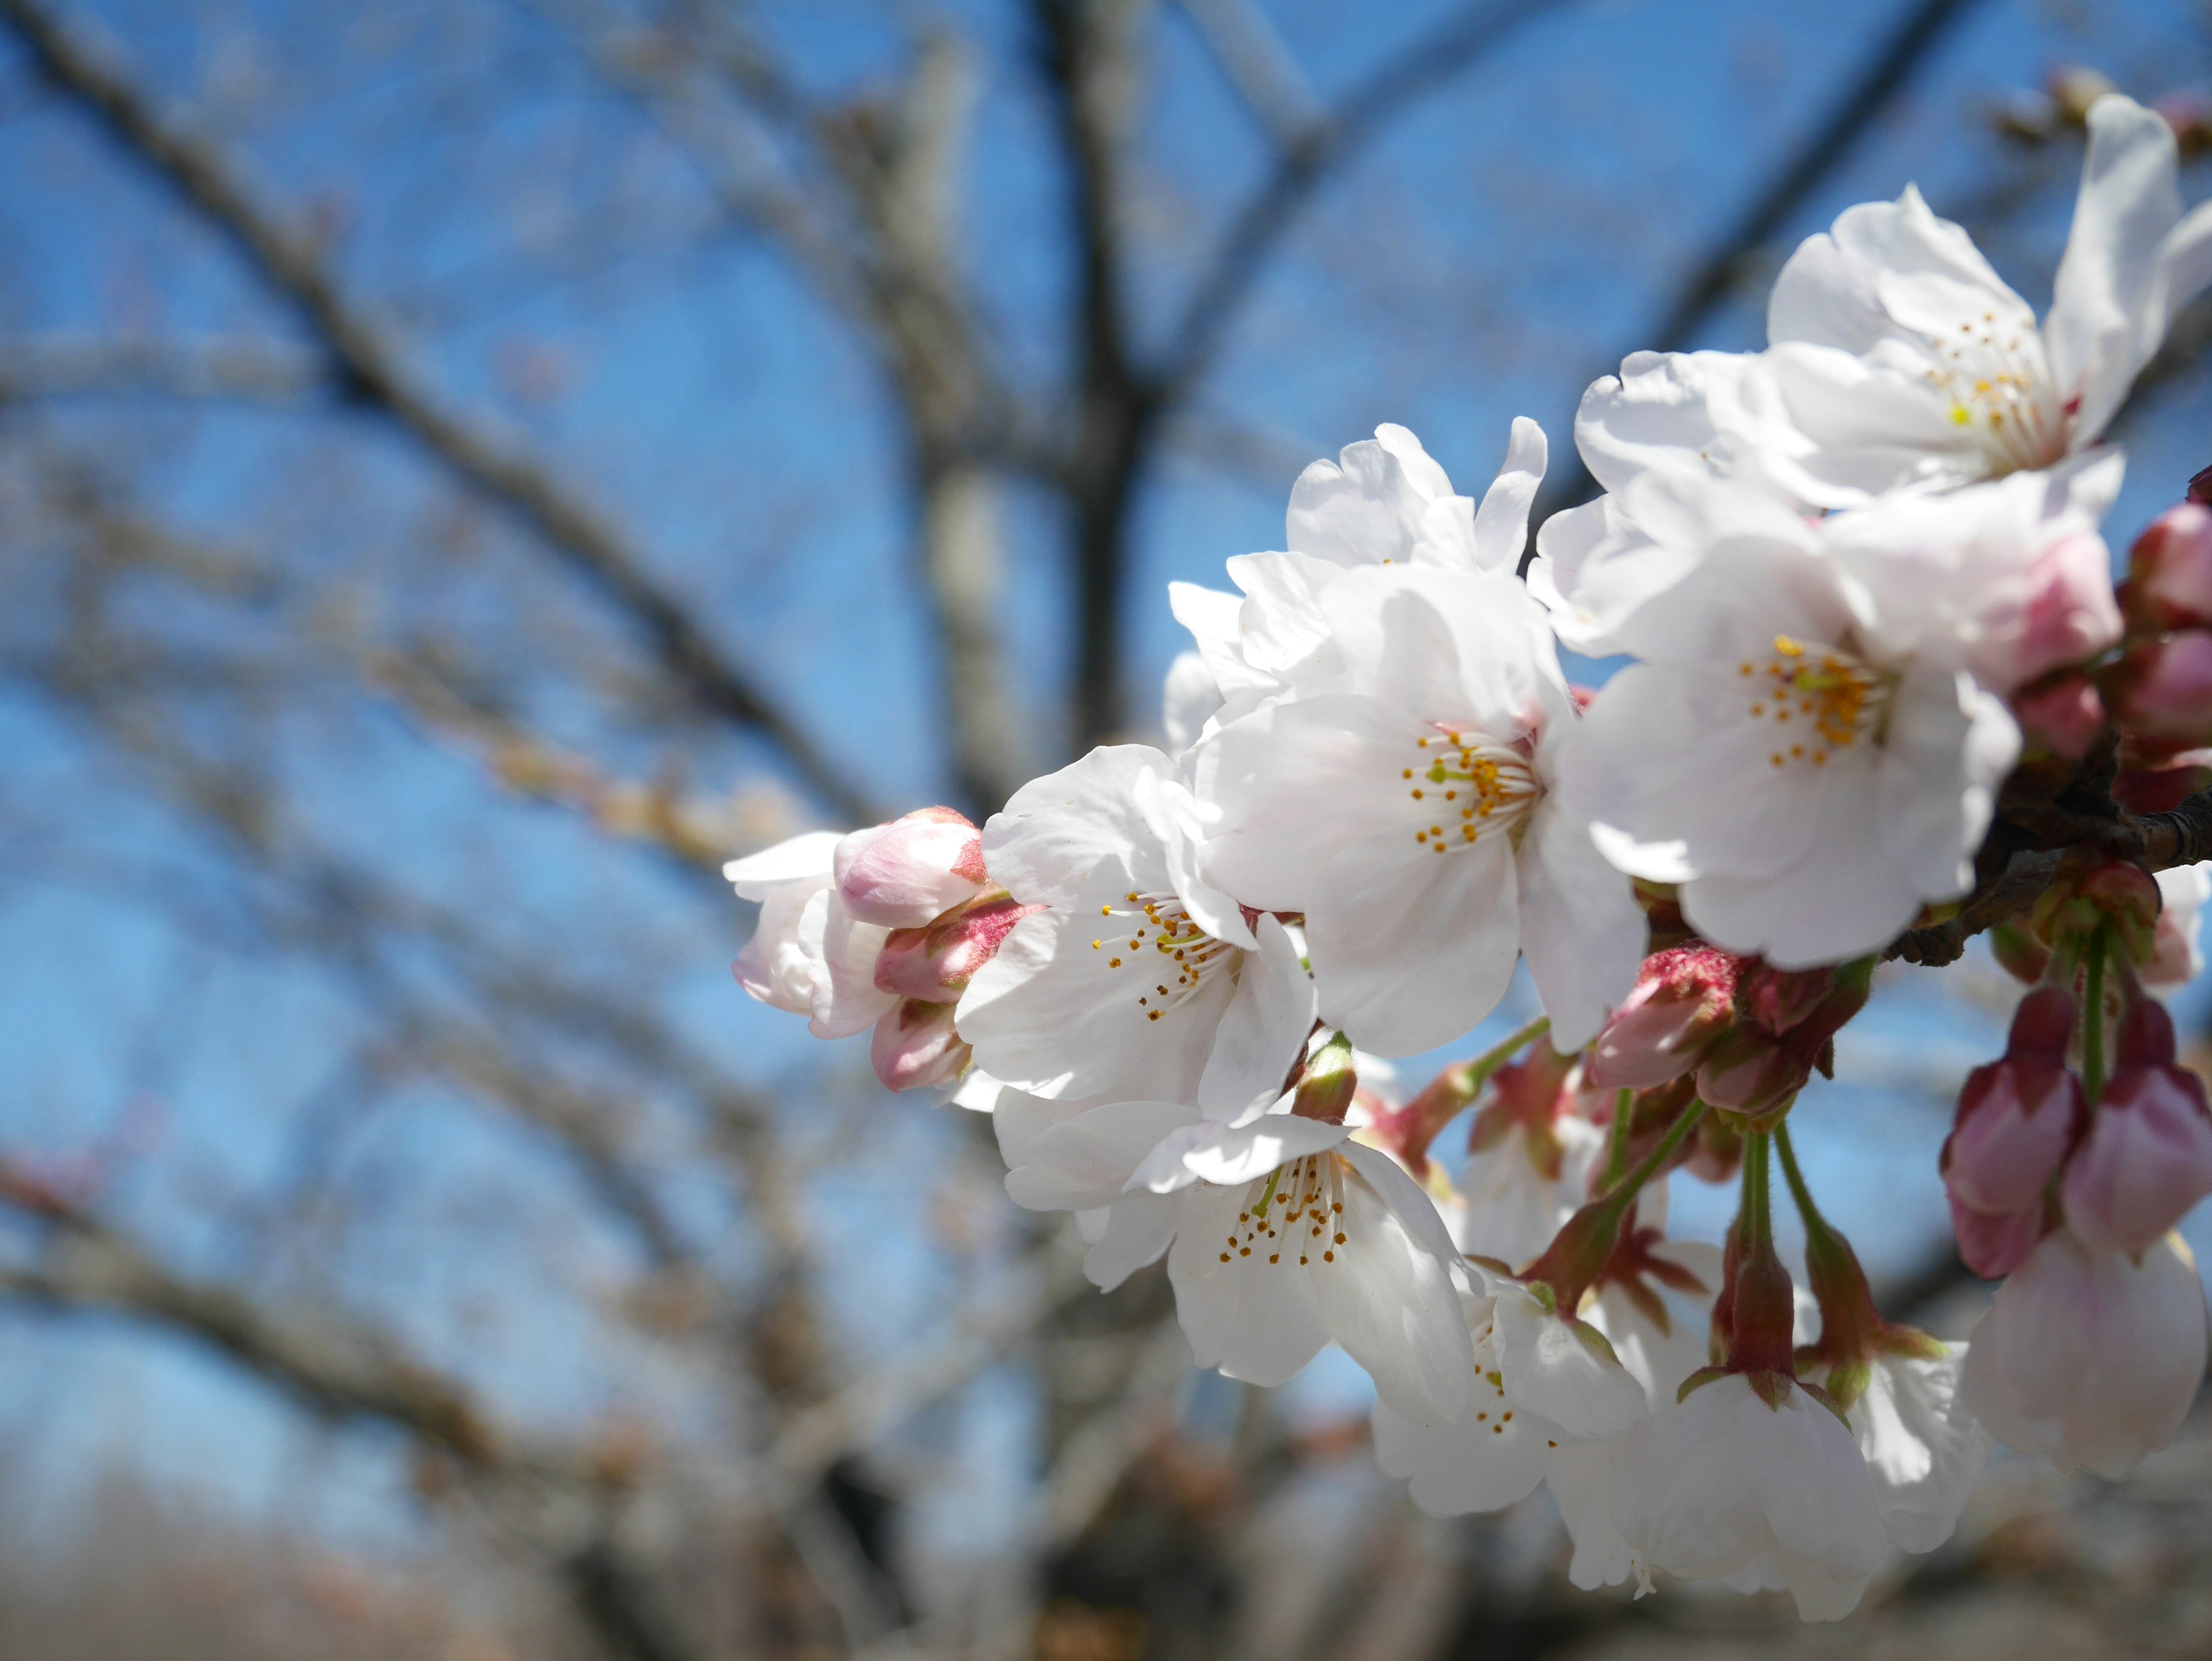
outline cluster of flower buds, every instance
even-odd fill
[[[2191,500],[2166,511],[2143,532],[2131,549],[2128,575],[2119,592],[2127,630],[2120,656],[2100,675],[2103,695],[2124,735],[2115,797],[2138,813],[2168,810],[2192,792],[2212,785],[2212,508]]]
[[[762,1001],[809,1016],[817,1036],[836,1037],[872,1027],[872,1062],[879,1080],[894,1092],[954,1083],[968,1068],[971,1051],[956,1028],[959,995],[1028,910],[992,884],[984,867],[980,832],[965,817],[949,808],[933,807],[843,836],[818,832],[726,866],[724,873],[740,896],[761,902],[762,927],[732,969],[741,985]]]
[[[1833,1036],[1865,1005],[1871,988],[1872,959],[1795,972],[1695,942],[1652,954],[1645,962],[1635,987],[1595,1041],[1589,1071],[1592,1084],[1603,1087],[1650,1089],[1695,1074],[1697,1096],[1709,1104],[1753,1118],[1785,1108],[1815,1071],[1832,1074]]]
[[[2019,1269],[2045,1235],[2063,1224],[2091,1250],[2138,1252],[2160,1238],[2212,1188],[2212,1120],[2201,1080],[2178,1064],[2172,1017],[2143,991],[2140,970],[2170,955],[2157,884],[2138,867],[2114,861],[2052,886],[2038,904],[2032,946],[2040,953],[2043,983],[2021,1000],[2004,1056],[1969,1075],[1941,1163],[1962,1258],[1980,1275],[1996,1279]],[[2021,936],[2011,948],[2016,966],[2024,966]]]

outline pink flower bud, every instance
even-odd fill
[[[2032,680],[2051,670],[2087,661],[2119,639],[2124,627],[2113,591],[2110,553],[2102,538],[2091,532],[2059,538],[2035,558],[2027,572],[2028,593],[2020,619],[2020,632],[2008,655],[2011,685]]]
[[[1587,1068],[1589,1083],[1600,1088],[1646,1088],[1667,1082],[1695,1068],[1706,1045],[1729,1025],[1742,960],[1706,946],[1687,946],[1655,953],[1645,960],[1635,986],[1600,1033]]]
[[[1711,1105],[1754,1114],[1779,1105],[1808,1080],[1814,1062],[1798,1050],[1747,1025],[1738,1025],[1709,1052],[1698,1074],[1697,1094]]]
[[[928,928],[896,929],[890,932],[877,960],[873,977],[878,989],[905,997],[934,1002],[956,1001],[972,977],[993,957],[1020,917],[1042,908],[1022,905],[1001,893],[996,897],[957,907]]]
[[[971,1050],[954,1029],[955,1003],[932,1003],[908,998],[877,1023],[872,1043],[872,1063],[879,1080],[890,1090],[896,1092],[950,1082],[959,1075],[968,1063]]]
[[[1978,1276],[1996,1281],[2011,1274],[2031,1256],[2045,1233],[2045,1207],[2039,1197],[2034,1204],[2010,1213],[1991,1215],[1966,1208],[1954,1196],[1949,1205],[1960,1258]]]
[[[2064,1064],[2075,1013],[2075,999],[2063,989],[2053,988],[2029,993],[2014,1018],[2012,1039],[2004,1059],[1973,1070],[1962,1092],[1956,1123],[1940,1159],[1943,1179],[1955,1205],[1990,1217],[2041,1206],[2044,1192],[2075,1142],[2086,1112],[2080,1082]]]
[[[951,907],[973,897],[988,881],[981,855],[980,834],[969,821],[951,808],[934,807],[920,810],[890,824],[852,833],[837,845],[833,873],[848,912],[860,922],[890,928],[916,928],[927,926]]]
[[[2129,650],[2113,672],[2115,712],[2124,727],[2151,736],[2212,739],[2212,634],[2190,630],[2142,643]]]
[[[2212,625],[2212,509],[2191,501],[2166,511],[2146,529],[2130,551],[2127,596],[2130,620],[2147,630],[2163,630]]]
[[[2068,1166],[2062,1189],[2067,1221],[2092,1250],[2141,1252],[2159,1239],[2212,1189],[2212,1113],[2197,1075],[2175,1065],[2172,1019],[2156,1001],[2139,998],[2123,1016],[2117,1049],[2118,1063],[2081,1147]]]
[[[2013,708],[2030,748],[2076,761],[2087,754],[2106,727],[2106,709],[2094,686],[2081,673],[2070,673],[2016,696]]]

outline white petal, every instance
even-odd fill
[[[987,824],[982,833],[983,858],[992,878],[1023,903],[1082,907],[1097,888],[1158,892],[1168,886],[1164,855],[1137,804],[1137,781],[1147,776],[1173,780],[1177,771],[1170,758],[1147,745],[1100,746],[1069,766],[1026,784]]]
[[[1963,1346],[1936,1360],[1884,1356],[1875,1363],[1868,1388],[1846,1415],[1869,1469],[1885,1531],[1893,1546],[1911,1553],[1928,1552],[1948,1538],[1988,1456],[1992,1438],[1958,1401],[1959,1377],[1966,1358]]]
[[[2121,402],[2143,360],[2135,353],[2155,273],[2160,246],[2181,217],[2176,139],[2164,117],[2122,96],[2099,99],[2088,113],[2088,143],[2069,237],[2055,279],[2052,304],[2045,326],[2053,379],[2062,401],[2080,398],[2079,430],[2085,438],[2099,434]],[[2162,338],[2166,319],[2159,319],[2158,335]]]
[[[1455,1420],[1466,1406],[1474,1372],[1474,1357],[1467,1328],[1446,1262],[1432,1249],[1438,1244],[1455,1259],[1431,1203],[1386,1158],[1368,1148],[1346,1149],[1352,1170],[1341,1183],[1343,1212],[1305,1244],[1316,1302],[1328,1334],[1373,1378],[1380,1401],[1405,1415],[1431,1413]],[[1403,1215],[1367,1179],[1378,1165],[1395,1177]],[[1435,1237],[1425,1242],[1415,1230],[1422,1213]]]
[[[1218,1367],[1227,1376],[1264,1386],[1284,1384],[1310,1360],[1328,1339],[1309,1274],[1298,1268],[1290,1250],[1273,1254],[1282,1260],[1270,1265],[1266,1250],[1228,1247],[1224,1242],[1242,1238],[1237,1226],[1241,1192],[1201,1188],[1180,1197],[1178,1231],[1169,1256],[1169,1274],[1176,1293],[1179,1319],[1200,1367]]]
[[[1129,946],[1130,934],[1103,932],[1129,927],[1128,918],[1101,918],[1095,905],[1085,911],[1054,909],[1024,916],[962,995],[957,1019],[961,1034],[975,1049],[978,1063],[1000,1079],[1036,1093],[1127,1099],[1194,1100],[1222,1014],[1236,992],[1236,977],[1226,964],[1217,965],[1179,1002],[1158,993],[1164,977],[1147,946]]]
[[[1105,1230],[1085,1256],[1085,1275],[1102,1290],[1110,1291],[1137,1269],[1148,1266],[1169,1250],[1181,1212],[1181,1202],[1177,1197],[1139,1193],[1122,1196],[1108,1211]]]
[[[1040,1132],[1028,1141],[1022,1164],[1010,1169],[1006,1183],[1011,1197],[1025,1208],[1079,1210],[1112,1205],[1121,1197],[1133,1174],[1163,1141],[1193,1120],[1192,1109],[1176,1104],[1132,1101],[1098,1105]]]
[[[1535,1415],[1516,1409],[1497,1386],[1486,1377],[1474,1379],[1469,1399],[1455,1422],[1434,1415],[1406,1416],[1379,1402],[1373,1413],[1373,1432],[1377,1463],[1393,1477],[1411,1479],[1410,1494],[1417,1506],[1433,1516],[1448,1516],[1496,1511],[1526,1496],[1545,1475],[1549,1443],[1559,1440],[1557,1429]]]
[[[1591,1341],[1563,1318],[1546,1313],[1531,1295],[1516,1288],[1499,1294],[1495,1316],[1494,1344],[1505,1390],[1516,1402],[1554,1421],[1571,1436],[1592,1440],[1620,1435],[1646,1418],[1650,1412],[1644,1388],[1617,1360],[1603,1354]]]
[[[1486,492],[1474,518],[1473,532],[1474,560],[1480,569],[1516,574],[1527,539],[1528,518],[1548,465],[1547,439],[1538,423],[1526,417],[1513,421],[1505,459],[1495,480]]]
[[[743,858],[730,861],[722,867],[722,873],[740,897],[755,901],[766,900],[773,888],[787,883],[812,879],[826,881],[831,873],[835,851],[842,834],[826,830],[804,833]]]
[[[1584,1591],[1621,1582],[1643,1571],[1643,1557],[1630,1546],[1613,1523],[1614,1461],[1621,1445],[1620,1439],[1591,1442],[1562,1439],[1559,1447],[1547,1451],[1546,1477],[1574,1546],[1569,1573],[1571,1584]]]
[[[1350,1135],[1346,1127],[1277,1113],[1243,1127],[1209,1122],[1187,1123],[1164,1135],[1127,1178],[1129,1186],[1162,1193],[1188,1187],[1194,1181],[1241,1189],[1291,1160],[1336,1146]]]
[[[822,919],[822,952],[823,971],[816,983],[810,1031],[821,1038],[842,1037],[866,1030],[897,1005],[898,998],[875,987],[874,966],[890,930],[854,920],[846,910],[840,895],[833,889],[826,891]]]
[[[1297,946],[1277,918],[1263,914],[1256,928],[1258,950],[1246,957],[1240,969],[1237,990],[1224,1011],[1197,1093],[1198,1104],[1217,1117],[1236,1113],[1262,1093],[1279,1094],[1291,1068],[1301,1055],[1315,1019],[1316,994]]]
[[[1306,907],[1306,934],[1323,1017],[1364,1047],[1386,1055],[1413,1055],[1451,1041],[1472,1028],[1498,1006],[1510,982],[1521,941],[1516,862],[1509,839],[1499,836],[1436,855],[1402,825],[1394,825],[1347,848],[1328,864]]]
[[[1563,1054],[1579,1048],[1595,1036],[1610,1010],[1632,990],[1649,940],[1649,924],[1628,879],[1607,862],[1592,839],[1588,824],[1570,814],[1554,795],[1540,804],[1529,824],[1518,859],[1517,885],[1522,950],[1553,1025],[1552,1042]]]

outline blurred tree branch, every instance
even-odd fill
[[[553,473],[448,408],[410,370],[380,328],[342,295],[313,240],[283,227],[217,150],[164,121],[137,87],[100,60],[36,0],[0,0],[0,16],[13,26],[42,76],[229,240],[274,293],[288,301],[328,356],[340,391],[350,402],[389,419],[458,478],[504,506],[643,635],[665,672],[703,709],[760,735],[827,806],[852,821],[870,822],[883,816],[847,775],[706,633],[690,603],[665,587],[614,525],[570,492]]]

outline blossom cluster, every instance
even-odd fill
[[[744,989],[833,1037],[871,1029],[878,1076],[990,1112],[1019,1205],[1073,1213],[1102,1288],[1162,1259],[1196,1362],[1259,1385],[1283,1383],[1333,1342],[1372,1377],[1376,1456],[1432,1512],[1489,1511],[1547,1485],[1572,1536],[1578,1585],[1670,1576],[1790,1591],[1808,1620],[1844,1615],[1886,1561],[1948,1538],[1992,1441],[2116,1476],[2174,1435],[2207,1362],[2205,1299],[2174,1225],[2212,1186],[2212,1114],[2151,989],[2192,972],[2204,876],[2154,851],[2153,818],[2212,784],[2212,508],[2184,502],[2152,526],[2117,588],[2101,531],[2124,460],[2101,436],[2179,307],[2212,282],[2212,206],[2182,213],[2172,133],[2160,116],[2114,94],[2095,104],[2072,234],[2042,320],[1917,193],[1853,208],[1796,251],[1773,286],[1765,350],[1635,356],[1584,395],[1574,439],[1602,495],[1546,521],[1522,569],[1547,436],[1524,418],[1480,499],[1462,493],[1409,430],[1388,425],[1297,479],[1281,549],[1230,558],[1227,590],[1170,584],[1170,606],[1194,641],[1167,676],[1164,749],[1109,745],[1023,788],[981,827],[943,807],[848,834],[808,834],[726,867],[761,921],[736,970]],[[1790,1109],[1869,997],[1878,961],[1927,936],[1988,929],[1999,960],[2028,981],[2005,1055],[1968,1080],[1940,1169],[1966,1263],[2003,1286],[1967,1343],[1950,1346],[1880,1315],[1851,1246],[1818,1210],[1790,1142]],[[1544,1016],[1408,1094],[1382,1061],[1452,1044],[1494,1013],[1524,964]],[[1664,1177],[1677,1169],[1742,1192],[1724,1247],[1669,1238]],[[1805,1226],[1802,1276],[1777,1254],[1771,1192],[1778,1169]],[[1632,660],[1593,694],[1567,683],[1559,648]],[[1462,1169],[1432,1158],[1446,1125],[1473,1110]]]

